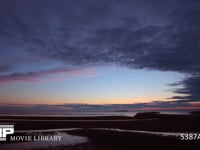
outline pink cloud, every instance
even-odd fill
[[[7,83],[20,82],[54,82],[62,80],[70,79],[75,78],[84,78],[93,77],[97,75],[97,74],[94,68],[89,67],[87,68],[59,68],[42,71],[35,72],[19,73],[13,73],[8,75],[4,75],[0,76],[0,85]]]

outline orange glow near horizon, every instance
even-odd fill
[[[52,100],[42,99],[38,100],[32,99],[18,99],[15,101],[1,100],[2,105],[3,104],[45,104],[49,105],[62,104],[89,104],[93,105],[94,104],[101,105],[106,104],[104,105],[115,104],[129,104],[146,103],[150,103],[156,100],[169,101],[171,100],[160,97],[159,98],[157,97],[148,98],[144,97],[139,97],[136,99],[132,98],[122,99],[112,99],[101,100],[95,99],[91,100],[93,101],[84,99],[74,100],[62,100],[50,99]],[[17,103],[16,102],[17,100]]]

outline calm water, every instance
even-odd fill
[[[30,135],[38,135],[47,135],[51,132],[50,136],[54,135],[57,136],[62,136],[62,140],[60,141],[52,141],[26,142],[13,143],[5,144],[1,144],[0,146],[0,150],[12,150],[17,148],[17,150],[27,150],[41,148],[46,148],[51,147],[56,149],[57,146],[66,146],[80,144],[85,143],[89,141],[87,137],[77,136],[71,135],[66,133],[67,131],[72,130],[78,130],[82,128],[72,128],[70,129],[60,129],[42,130],[28,130],[18,131],[15,133],[24,133],[24,135],[27,135],[27,133]],[[91,128],[91,130],[95,130],[100,132],[103,131],[107,131],[105,130],[116,132],[120,132],[139,133],[143,133],[156,135],[161,136],[173,136],[177,137],[181,134],[180,133],[170,132],[154,132],[150,131],[132,130],[125,130],[109,128]]]
[[[62,136],[61,141],[42,141],[24,142],[13,143],[5,144],[1,144],[0,146],[0,150],[16,150],[14,149],[21,150],[27,150],[40,148],[44,148],[53,147],[53,148],[62,145],[62,146],[66,146],[80,144],[88,142],[88,138],[84,137],[71,135],[64,132],[56,132],[53,134],[49,134],[50,137],[51,136]],[[40,135],[48,135],[48,134],[40,133]],[[27,132],[23,134],[25,135]],[[55,131],[54,129],[53,131]]]
[[[66,114],[34,114],[26,115],[18,114],[20,115],[16,114],[0,114],[1,117],[1,115],[4,116],[39,116],[44,117],[48,116],[53,117],[75,117],[90,116],[135,116],[137,112],[70,112]]]
[[[121,132],[136,133],[141,133],[150,134],[162,136],[172,136],[179,137],[180,135],[180,133],[178,132],[160,132],[150,131],[136,130],[126,130],[111,128],[90,128],[92,129],[102,131],[100,130],[104,131],[108,131]]]
[[[0,114],[1,117],[1,115],[6,116],[4,115],[9,116],[39,116],[43,117],[47,116],[54,117],[73,117],[88,116],[127,116],[131,117],[135,116],[135,115],[140,112],[70,112],[67,114],[60,115],[54,114],[40,114],[24,115],[18,115],[4,114]],[[188,114],[188,112],[184,111],[163,111],[159,113],[166,114]],[[143,110],[142,112],[144,112]]]

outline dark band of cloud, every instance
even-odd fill
[[[9,66],[0,66],[0,72],[5,72],[11,69],[13,67]]]

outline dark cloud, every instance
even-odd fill
[[[11,69],[13,67],[9,66],[0,66],[0,73],[3,72],[5,72]]]
[[[24,49],[32,54],[59,60],[72,65],[89,65],[112,63],[121,66],[132,68],[141,68],[165,71],[173,71],[191,75],[182,82],[183,88],[175,90],[175,93],[188,95],[181,97],[174,97],[174,98],[190,100],[199,100],[200,96],[198,93],[199,86],[200,58],[200,22],[200,2],[196,0],[192,1],[184,0],[170,0],[162,1],[158,0],[148,1],[146,0],[104,1],[105,0],[67,1],[62,0],[58,1],[28,1],[20,0],[16,1],[1,1],[0,10],[0,43],[11,45]]]
[[[200,100],[200,92],[199,94],[200,88],[200,76],[195,76],[197,75],[193,76],[192,76],[185,79],[180,83],[178,84],[180,85],[184,86],[183,87],[176,90],[175,89],[175,93],[180,94],[183,96],[175,96],[171,98],[174,99],[179,99],[183,102],[198,101]]]
[[[73,111],[72,108],[68,107],[64,107],[61,105],[22,105],[24,104],[20,105],[21,104],[16,105],[2,104],[4,105],[0,105],[0,113],[3,114],[16,114],[14,115],[18,114],[25,115],[34,114],[39,115],[44,114],[42,115],[51,114],[55,114],[53,115],[57,114],[62,115],[65,113],[67,114],[68,113],[71,111]]]

